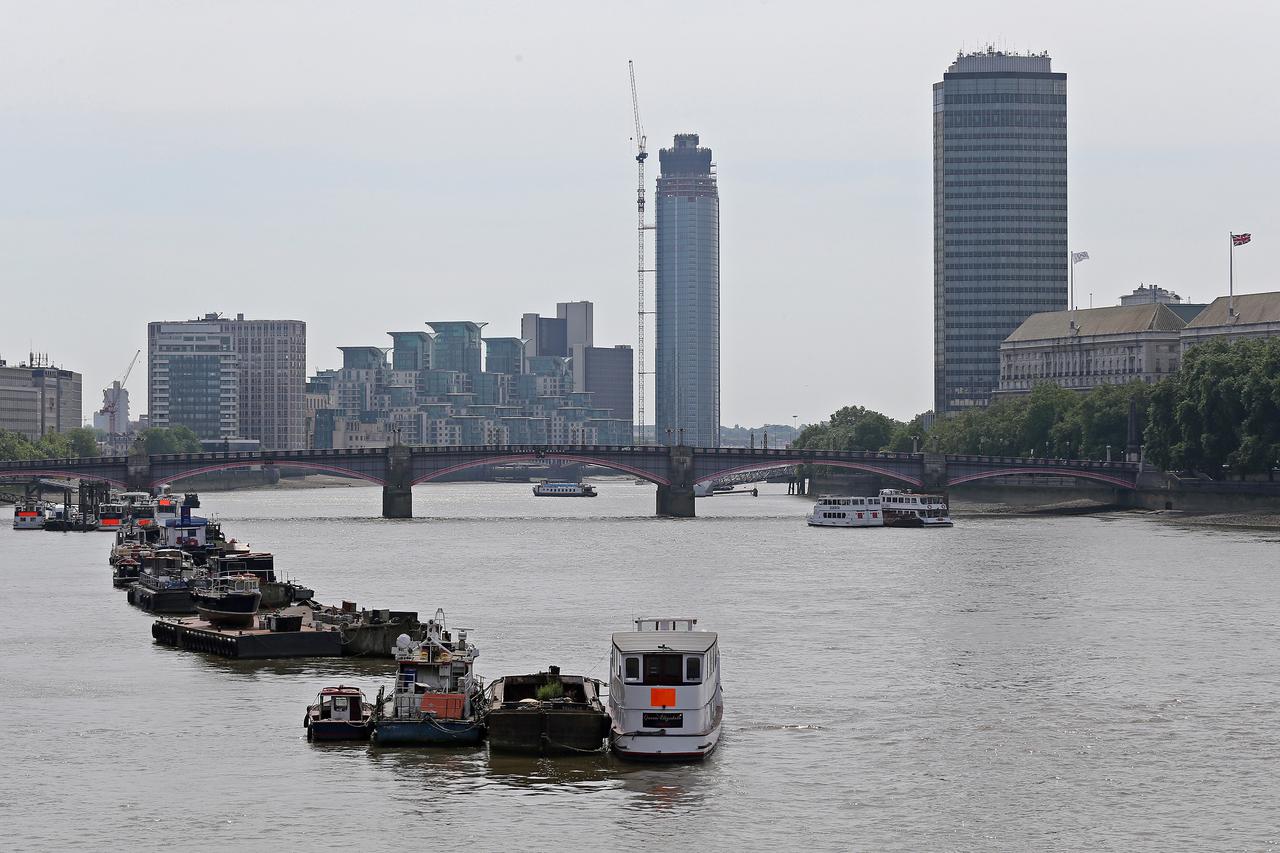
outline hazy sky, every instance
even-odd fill
[[[308,321],[308,370],[339,365],[338,345],[390,345],[384,332],[445,318],[486,321],[488,335],[518,335],[521,312],[553,313],[556,301],[594,300],[597,344],[635,343],[634,163],[627,58],[636,60],[642,109],[652,151],[682,131],[696,131],[715,152],[721,190],[723,422],[814,420],[852,402],[907,418],[932,404],[931,88],[960,48],[1048,49],[1055,70],[1068,73],[1070,246],[1093,256],[1077,269],[1080,304],[1107,305],[1142,282],[1159,284],[1200,302],[1226,292],[1228,230],[1252,231],[1255,243],[1236,252],[1238,291],[1278,290],[1280,193],[1279,13],[1276,3],[749,3],[139,2],[0,3],[0,276],[0,355],[16,363],[31,347],[84,374],[86,413],[144,340],[147,320],[192,318],[206,311]],[[136,416],[145,397],[145,364],[129,382]]]

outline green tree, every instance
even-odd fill
[[[22,460],[40,458],[32,444],[22,434],[12,431],[0,430],[0,460]]]
[[[902,423],[883,414],[860,406],[846,406],[834,413],[826,422],[808,425],[802,430],[792,447],[820,450],[862,451],[878,451],[887,448],[896,433],[903,427]]]
[[[70,458],[76,456],[70,437],[66,434],[52,433],[47,433],[34,443],[37,458]]]
[[[202,448],[198,436],[186,426],[178,426],[170,428],[153,427],[143,431],[136,440],[135,447],[139,447],[148,455],[201,452]]]
[[[78,457],[95,457],[99,455],[96,432],[91,428],[81,427],[69,431],[66,435],[69,440],[73,454]]]

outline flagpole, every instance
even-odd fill
[[[1233,268],[1234,248],[1235,241],[1233,234],[1229,233],[1229,318],[1235,317],[1234,306]]]

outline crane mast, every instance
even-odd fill
[[[645,377],[646,373],[645,344],[646,334],[645,261],[645,162],[647,158],[646,141],[640,114],[633,61],[628,60],[635,132],[634,141],[636,146],[637,180],[636,202],[637,208],[637,237],[638,249],[637,262],[638,296],[637,399],[635,430],[637,443],[643,443],[645,439]]]

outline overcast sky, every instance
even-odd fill
[[[986,45],[1050,51],[1054,70],[1068,73],[1070,245],[1093,256],[1076,270],[1080,304],[1108,305],[1144,281],[1204,302],[1227,290],[1227,231],[1252,231],[1255,243],[1236,251],[1237,291],[1278,290],[1280,166],[1280,73],[1275,56],[1280,20],[1277,3],[737,3],[151,2],[31,2],[0,4],[0,276],[0,355],[16,364],[31,347],[84,374],[86,414],[145,341],[146,322],[217,311],[308,322],[308,370],[339,365],[338,345],[390,345],[384,333],[443,318],[486,321],[488,335],[518,335],[521,312],[553,313],[556,301],[594,300],[597,344],[635,343],[635,182],[627,59],[636,60],[643,116],[652,151],[681,131],[696,131],[715,153],[721,190],[723,421],[729,425],[818,420],[844,404],[860,403],[905,419],[931,406],[932,372],[931,87],[958,51]],[[146,393],[142,360],[129,383],[136,417]]]

